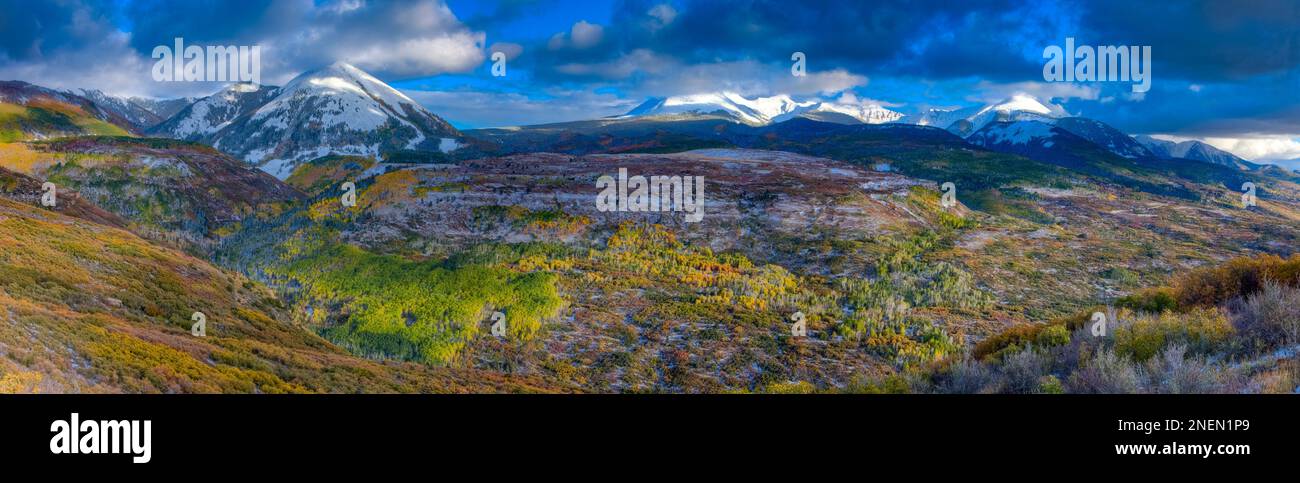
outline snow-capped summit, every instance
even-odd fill
[[[1056,119],[1071,116],[1062,106],[1049,103],[1045,103],[1030,95],[1021,93],[1015,95],[1000,102],[985,106],[976,111],[973,115],[957,120],[945,127],[964,138],[993,122],[1038,121],[1050,124]]]
[[[919,113],[904,116],[895,122],[901,123],[935,127],[945,129],[956,121],[974,116],[977,113],[983,108],[982,106],[953,109],[929,109]]]
[[[235,84],[204,100],[213,102],[209,107],[192,106],[190,120],[170,120],[164,125],[177,121],[171,135],[178,137],[191,132],[208,132],[199,137],[219,149],[239,157],[282,179],[291,174],[294,167],[305,161],[332,154],[375,156],[402,150],[449,151],[459,146],[462,136],[455,128],[402,93],[360,69],[346,63],[339,62],[301,75],[280,88],[274,88]],[[218,116],[211,115],[215,106],[235,106]]]
[[[315,97],[325,102],[316,108],[324,115],[320,120],[327,127],[343,124],[352,129],[375,129],[392,117],[403,118],[411,114],[431,114],[412,99],[360,69],[343,62],[337,62],[324,68],[301,75],[285,85],[280,94],[253,114],[253,119],[265,119],[280,112],[296,99]]]
[[[733,92],[719,92],[650,99],[628,112],[624,117],[689,115],[719,115],[748,125],[761,126],[798,117],[804,117],[831,122],[877,124],[896,120],[903,115],[876,105],[866,105],[854,103],[810,100],[798,101],[787,95],[777,95],[750,99]]]
[[[763,125],[771,123],[779,116],[812,107],[816,102],[797,102],[788,96],[781,95],[748,99],[734,92],[720,92],[658,98],[652,98],[630,111],[625,116],[633,117],[644,116],[664,116],[688,114],[701,115],[721,115],[749,125]]]
[[[861,123],[870,124],[882,124],[896,121],[904,117],[901,113],[885,108],[877,104],[865,104],[842,103],[822,102],[812,109],[796,114],[809,118],[821,120],[824,114],[836,114],[846,116]]]
[[[1058,119],[1071,116],[1063,107],[1049,102],[1044,102],[1029,94],[1019,93],[996,103],[955,109],[931,109],[915,114],[904,116],[895,122],[944,128],[964,138],[967,137],[993,122],[1037,121],[1052,124]]]
[[[130,127],[137,132],[157,124],[164,119],[158,114],[152,111],[147,107],[138,102],[139,98],[130,98],[111,95],[96,89],[81,89],[68,90],[69,93],[83,97],[92,101],[98,106],[119,116],[130,123]]]
[[[212,136],[241,116],[253,111],[264,104],[279,92],[279,88],[248,83],[233,83],[214,94],[196,101],[170,118],[149,130],[148,134],[192,141],[200,141]]]
[[[1061,107],[1055,104],[1045,103],[1030,95],[1021,93],[1013,96],[999,103],[988,106],[980,112],[993,111],[1005,113],[1013,113],[1020,112],[1036,114],[1051,118],[1067,117],[1069,114]]]

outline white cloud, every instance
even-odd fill
[[[652,19],[648,28],[652,31],[656,31],[665,27],[674,21],[678,13],[670,4],[660,4],[651,8],[647,13]]]
[[[781,74],[777,75],[771,85],[774,92],[793,94],[811,94],[832,95],[856,87],[865,86],[869,81],[866,76],[852,73],[844,69],[810,72],[804,76],[796,77],[789,74],[788,69],[780,69]]]
[[[634,95],[651,96],[666,96],[728,91],[748,96],[764,96],[776,94],[805,95],[833,95],[852,88],[867,85],[867,77],[840,69],[812,72],[800,77],[793,76],[786,66],[777,67],[752,61],[738,61],[688,65],[672,58],[643,49],[639,49],[611,61],[586,64],[573,63],[560,66],[556,69],[564,74],[596,76],[609,81],[625,80],[640,74],[638,85],[632,89]]]
[[[594,76],[611,80],[625,79],[638,72],[655,74],[667,71],[670,67],[675,66],[677,62],[645,49],[637,49],[628,54],[613,60],[605,62],[585,64],[574,63],[558,66],[557,70],[565,74],[576,75]]]
[[[321,8],[307,13],[299,30],[282,30],[275,36],[264,41],[272,46],[265,57],[283,56],[287,70],[295,73],[342,59],[369,71],[401,77],[411,77],[472,70],[486,61],[485,32],[471,30],[461,22],[442,0],[421,0],[411,3],[373,4],[342,11]]]
[[[501,52],[505,54],[507,60],[513,60],[523,53],[524,50],[522,45],[516,43],[506,42],[495,42],[488,49],[489,52]]]
[[[461,23],[442,0],[420,0],[412,2],[370,3],[358,0],[319,3],[303,2],[288,4],[278,12],[276,29],[253,29],[262,34],[224,44],[260,46],[262,80],[268,84],[282,84],[302,72],[342,60],[386,78],[401,78],[469,71],[481,65],[487,58],[484,33],[470,29]],[[0,59],[0,78],[21,80],[55,88],[97,88],[113,94],[162,97],[207,95],[219,89],[222,83],[200,82],[153,82],[150,70],[155,61],[132,46],[132,34],[120,31],[106,19],[92,16],[79,9],[74,17],[77,31],[97,40],[77,47],[47,51],[30,60]]]
[[[1291,160],[1300,158],[1300,134],[1235,137],[1191,137],[1161,134],[1152,136],[1158,139],[1180,142],[1190,140],[1197,140],[1231,153],[1248,160],[1257,161]]]
[[[562,32],[558,32],[549,39],[547,46],[549,50],[557,50],[563,48],[566,43],[566,33]]]
[[[604,28],[597,24],[593,24],[584,20],[580,20],[572,25],[569,33],[560,32],[552,36],[548,42],[548,49],[552,50],[556,50],[567,47],[571,47],[577,49],[584,49],[592,47],[600,43],[603,38],[604,32]]]
[[[861,98],[851,91],[844,91],[835,102],[839,104],[855,105],[863,107],[867,107],[876,106],[890,108],[895,108],[904,106],[904,104],[887,101],[868,98]]]
[[[46,87],[69,90],[80,88],[98,89],[113,94],[131,96],[183,96],[206,95],[220,88],[217,83],[195,82],[155,82],[152,78],[151,69],[155,61],[140,54],[129,46],[129,34],[113,31],[94,47],[77,50],[56,50],[36,59],[20,61],[0,58],[0,80],[20,80]]]
[[[1045,100],[1054,98],[1069,99],[1099,100],[1100,88],[1095,84],[1066,83],[1062,82],[1036,82],[996,83],[988,81],[982,81],[975,85],[976,94],[969,96],[968,100],[984,103],[998,102],[1016,94],[1025,93]]]
[[[372,45],[358,46],[342,49],[338,54],[338,58],[349,62],[365,70],[380,71],[406,76],[423,75],[450,72],[461,72],[472,69],[485,60],[484,46],[485,34],[481,32],[458,32],[453,34],[409,39],[383,45]]]
[[[1252,138],[1220,138],[1214,137],[1206,138],[1204,142],[1249,160],[1271,160],[1300,158],[1300,134],[1290,136],[1275,136]]]
[[[572,26],[570,36],[573,47],[580,49],[585,49],[593,46],[597,44],[602,40],[604,31],[602,26],[596,24],[592,24],[583,20],[576,23]]]

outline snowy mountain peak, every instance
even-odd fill
[[[963,137],[967,137],[993,122],[1037,121],[1052,124],[1057,119],[1071,116],[1062,106],[1044,102],[1029,94],[1018,93],[1000,102],[988,105],[976,111],[973,115],[955,120],[945,127],[950,131]]]
[[[256,92],[264,88],[265,86],[248,82],[240,82],[238,83],[233,83],[222,89],[221,94],[232,94]]]
[[[282,179],[288,176],[297,164],[324,156],[334,154],[380,157],[386,153],[406,150],[447,152],[458,147],[462,136],[455,128],[402,93],[357,67],[340,61],[328,66],[302,74],[275,92],[273,96],[218,128],[208,139],[217,148],[235,155]]]
[[[344,62],[336,62],[328,66],[303,74],[288,83],[284,89],[284,94],[292,95],[300,90],[306,89],[322,95],[340,95],[349,94],[383,102],[392,110],[400,110],[402,104],[409,104],[413,109],[424,110],[419,104],[404,94],[355,66]]]
[[[880,124],[894,122],[904,117],[901,113],[888,109],[876,104],[856,104],[821,102],[812,111],[834,113],[846,115],[866,124]]]
[[[812,100],[801,101],[784,94],[763,97],[749,98],[734,92],[724,91],[713,93],[705,93],[649,99],[627,113],[624,117],[679,115],[687,114],[704,115],[721,115],[749,125],[765,125],[797,117],[803,117],[834,122],[869,123],[874,124],[894,121],[901,118],[901,114],[874,104],[869,105]]]
[[[720,113],[747,124],[760,125],[771,123],[776,117],[803,108],[812,107],[813,102],[800,103],[785,95],[748,99],[734,92],[718,92],[669,97],[660,99],[653,99],[634,110],[628,115],[712,114]]]
[[[181,110],[173,116],[150,129],[148,134],[192,141],[204,141],[232,123],[236,119],[260,107],[279,92],[279,88],[248,83],[232,83],[212,95],[198,100]]]
[[[987,147],[1005,144],[1018,145],[1028,144],[1035,141],[1041,141],[1046,147],[1050,147],[1052,142],[1050,138],[1055,137],[1051,125],[1036,121],[1015,121],[1017,122],[991,124],[971,135],[967,140],[975,144]]]
[[[1036,114],[1056,118],[1070,116],[1062,107],[1052,104],[1046,104],[1029,94],[1019,93],[999,103],[988,106],[981,112],[992,111],[1009,113],[1016,112],[1023,112]]]

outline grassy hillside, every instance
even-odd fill
[[[77,106],[52,100],[36,100],[27,105],[22,105],[0,102],[0,143],[10,143],[24,140],[49,138],[74,135],[106,135],[125,136],[129,134],[125,129],[93,117]]]
[[[389,392],[530,391],[558,389],[538,379],[456,369],[435,370],[420,364],[383,364],[357,358],[293,323],[275,294],[254,282],[178,252],[156,246],[125,231],[69,217],[0,197],[0,338],[0,388],[7,392]],[[207,337],[190,335],[192,313],[201,312],[207,315]]]
[[[250,217],[275,215],[303,196],[297,190],[242,162],[201,144],[159,139],[97,136],[93,137],[69,137],[52,140],[0,145],[0,151],[6,154],[0,161],[0,166],[54,183],[62,189],[76,191],[93,203],[130,221],[134,230],[151,238],[200,249],[210,244],[209,239],[228,232],[236,224]]]
[[[1300,240],[1300,189],[1293,178],[1183,164],[1122,162],[1103,156],[1057,164],[969,147],[945,131],[912,127],[825,127],[822,123],[796,122],[776,128],[730,128],[715,132],[725,142],[820,154],[832,159],[769,151],[713,149],[671,154],[627,154],[686,146],[680,132],[636,131],[621,139],[558,137],[580,151],[601,145],[598,155],[531,154],[431,163],[330,156],[302,165],[282,184],[206,147],[174,141],[117,137],[83,137],[7,144],[0,187],[9,186],[0,258],[0,288],[10,313],[1,346],[4,390],[277,392],[585,390],[619,392],[981,391],[986,392],[1208,391],[1281,393],[1289,385],[1290,330],[1270,320],[1292,293],[1258,280],[1287,280],[1287,269],[1235,269],[1255,284],[1177,281],[1243,255],[1291,255]],[[708,200],[703,221],[687,224],[680,213],[600,212],[593,205],[595,179],[620,168],[639,174],[704,175]],[[1085,317],[1110,304],[1119,322],[1109,340],[1084,338]],[[82,194],[54,212],[38,207],[40,182],[47,178]],[[183,233],[206,243],[200,260],[166,247],[158,233]],[[1261,186],[1258,206],[1243,208],[1233,185],[1244,176]],[[1167,386],[1186,367],[1210,367],[1218,379]],[[208,339],[188,336],[189,313],[208,314]],[[956,181],[958,207],[940,206],[939,180]],[[505,338],[489,335],[490,314],[498,310],[508,318]],[[357,183],[357,206],[342,205],[340,184]],[[807,322],[807,337],[791,335],[796,312]],[[150,241],[104,224],[132,228]]]
[[[978,343],[968,358],[950,360],[917,377],[914,389],[939,392],[1082,393],[1225,393],[1249,392],[1292,393],[1300,389],[1300,305],[1300,255],[1285,259],[1274,256],[1234,259],[1224,264],[1195,270],[1177,278],[1171,285],[1143,290],[1122,298],[1113,307],[1098,307],[1042,325],[1020,326]],[[1104,333],[1094,330],[1093,312],[1104,314],[1108,324]]]

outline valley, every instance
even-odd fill
[[[0,89],[0,392],[672,392],[1293,392],[1300,383],[1286,307],[1300,292],[1300,175],[1189,144],[1161,145],[1022,95],[978,109],[910,116],[883,109],[722,95],[654,100],[616,118],[504,129],[458,129],[351,64],[336,64],[304,74],[282,87],[235,85],[178,109],[176,103],[143,105],[11,82]],[[598,211],[596,179],[624,169],[633,174],[704,177],[706,200],[702,221],[686,222],[680,212]],[[1086,323],[1095,311],[1111,317],[1112,337],[1093,339]],[[194,311],[208,317],[206,337],[188,332]],[[41,205],[44,182],[60,187],[57,205]],[[944,206],[940,184],[956,185],[955,207]],[[1259,187],[1255,205],[1242,205],[1242,184]],[[492,313],[504,314],[505,335],[491,335]],[[1201,379],[1180,382],[1192,365]]]

